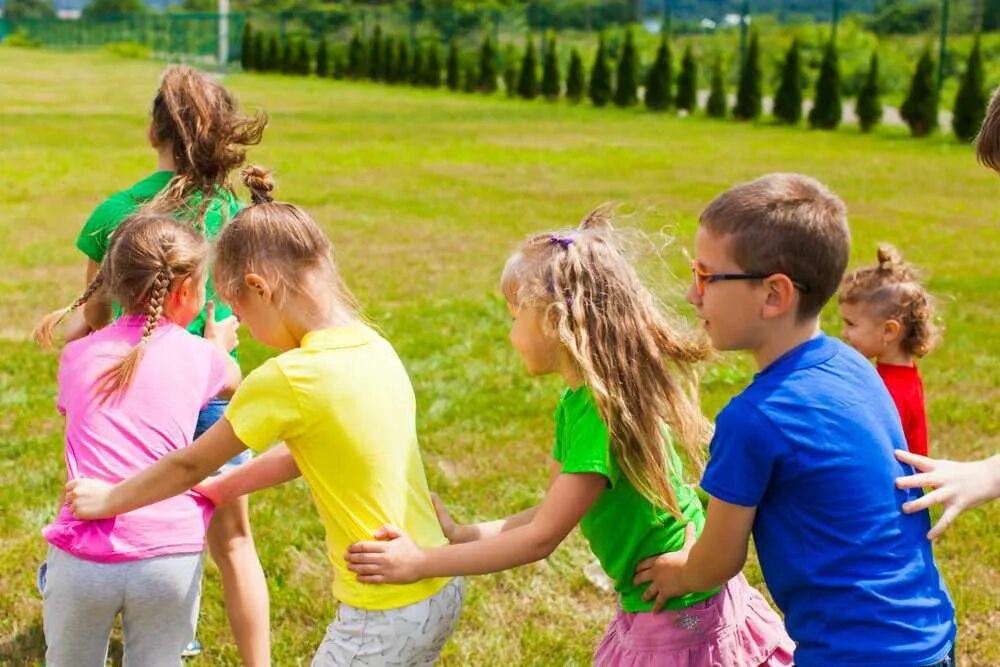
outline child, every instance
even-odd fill
[[[976,140],[977,157],[982,164],[1000,173],[1000,88],[996,88],[993,94],[984,119]]]
[[[637,581],[653,581],[649,592],[665,598],[716,585],[743,567],[751,531],[767,586],[785,615],[785,624],[796,643],[796,665],[954,665],[955,612],[924,534],[929,526],[928,512],[904,515],[898,507],[919,494],[895,489],[894,478],[913,469],[895,462],[893,451],[905,443],[892,400],[871,365],[853,349],[819,331],[819,312],[837,289],[847,263],[850,238],[843,202],[815,179],[794,174],[772,174],[721,193],[700,215],[693,280],[688,296],[718,350],[749,350],[760,370],[751,384],[719,413],[702,486],[710,497],[704,532],[694,546],[641,563]]]
[[[272,185],[265,172],[254,167],[243,172],[255,204],[242,210],[218,237],[214,270],[216,287],[257,340],[283,351],[246,376],[222,418],[191,446],[169,456],[137,476],[115,486],[94,480],[72,480],[66,490],[77,517],[98,518],[127,512],[191,488],[220,465],[249,446],[261,452],[280,440],[287,443],[201,487],[218,501],[303,476],[309,486],[326,531],[327,552],[334,569],[333,593],[342,604],[313,660],[314,667],[350,664],[354,660],[394,661],[406,665],[432,665],[456,625],[464,595],[462,579],[438,578],[411,585],[374,587],[360,583],[347,571],[343,556],[349,544],[366,537],[386,522],[404,526],[421,544],[431,547],[446,543],[430,499],[416,436],[414,392],[405,371],[392,346],[361,320],[356,303],[336,271],[328,239],[305,211],[291,204],[271,201]]]
[[[392,527],[377,535],[394,541],[364,542],[351,547],[348,559],[360,580],[378,583],[414,581],[427,577],[495,572],[546,558],[577,524],[618,591],[620,607],[593,659],[597,665],[789,665],[794,647],[762,595],[735,570],[732,579],[678,595],[667,602],[668,612],[653,614],[643,587],[632,583],[635,566],[644,557],[682,547],[685,529],[700,529],[705,518],[695,491],[683,482],[683,469],[672,444],[675,440],[696,464],[707,425],[697,405],[693,364],[704,356],[706,348],[668,321],[616,243],[606,209],[597,209],[573,232],[533,235],[507,263],[500,283],[513,321],[509,338],[532,375],[558,374],[568,383],[557,409],[550,485],[541,504],[516,515],[491,522],[456,526],[442,507],[439,513],[451,546],[423,550]]]
[[[206,340],[184,330],[204,307],[208,246],[204,238],[189,225],[163,215],[138,214],[119,226],[99,274],[110,296],[124,307],[124,314],[108,327],[66,345],[60,360],[57,406],[66,418],[66,465],[68,478],[94,477],[113,482],[124,479],[191,442],[200,409],[216,394],[231,393],[241,378],[238,365],[227,353],[235,341],[235,329],[206,328]],[[196,493],[188,492],[110,520],[78,521],[67,504],[42,534],[49,544],[43,611],[47,666],[104,667],[111,627],[117,613],[123,614],[125,663],[145,666],[178,665],[180,652],[192,638],[197,615],[205,531],[212,514],[212,505]],[[44,339],[68,308],[46,317],[40,328]],[[79,307],[93,292],[93,284],[72,307]]]
[[[898,410],[909,451],[922,456],[928,456],[927,426],[923,384],[914,359],[924,357],[938,341],[938,331],[933,322],[933,300],[916,278],[910,266],[902,261],[898,254],[889,246],[879,246],[878,251],[878,266],[855,270],[844,279],[839,296],[840,311],[844,321],[844,340],[865,357],[875,359],[877,372],[885,384]]]
[[[87,257],[87,283],[95,277],[115,227],[140,208],[170,215],[190,223],[211,241],[241,207],[228,183],[229,173],[244,163],[246,147],[260,143],[267,120],[264,115],[248,116],[240,113],[236,100],[215,78],[189,67],[174,66],[167,68],[153,101],[148,140],[157,156],[157,171],[126,189],[112,195],[94,210],[79,233],[75,246]],[[208,546],[221,575],[229,619],[243,664],[247,667],[263,667],[270,664],[268,591],[254,544],[246,498],[238,498],[216,509],[207,537]],[[71,321],[68,338],[73,339],[104,326],[120,312],[99,288]],[[231,315],[230,308],[216,298],[210,277],[206,275],[207,305],[187,326],[196,335],[203,334],[210,306],[219,320],[226,321]],[[221,417],[227,402],[218,398],[206,404],[197,422],[196,438]],[[249,460],[248,453],[225,464],[223,470]],[[184,653],[191,656],[202,650],[196,640]]]

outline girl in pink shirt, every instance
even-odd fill
[[[45,345],[58,321],[84,304],[97,289],[106,289],[112,299],[123,306],[124,314],[111,325],[65,346],[59,362],[57,407],[66,418],[65,458],[68,478],[89,477],[119,482],[191,442],[200,409],[213,397],[233,391],[241,378],[238,365],[226,352],[235,345],[235,327],[207,327],[204,340],[184,330],[204,306],[208,242],[190,225],[165,216],[139,213],[121,225],[112,238],[111,248],[93,282],[73,305],[45,317],[35,335]],[[111,627],[117,613],[122,614],[126,663],[146,666],[177,665],[180,652],[192,638],[200,594],[201,556],[213,505],[196,492],[188,492],[112,519],[90,521],[76,520],[67,505],[42,532],[49,545],[43,612],[47,666],[104,666]]]

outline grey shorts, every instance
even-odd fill
[[[47,647],[45,660],[47,667],[101,667],[105,665],[111,628],[116,616],[122,614],[125,667],[178,667],[181,651],[193,637],[200,593],[202,553],[171,555],[118,563],[99,563],[80,559],[50,545],[46,559],[47,570],[43,596],[43,625]]]
[[[312,667],[377,666],[432,666],[456,626],[464,602],[465,586],[462,578],[456,577],[434,595],[424,600],[405,607],[379,611],[358,609],[343,603],[339,607],[335,621],[330,624],[323,640],[313,659]]]

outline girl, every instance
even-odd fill
[[[875,359],[877,371],[885,384],[899,412],[909,451],[922,456],[928,456],[928,438],[923,384],[915,360],[929,353],[938,341],[938,331],[933,322],[933,299],[917,280],[912,268],[890,246],[880,246],[877,253],[879,265],[856,270],[844,279],[839,296],[840,311],[844,320],[843,338],[866,357]]]
[[[152,104],[152,117],[147,139],[157,155],[157,171],[127,189],[113,195],[95,209],[81,230],[75,245],[87,256],[87,284],[91,283],[108,248],[110,235],[123,220],[139,208],[171,215],[188,222],[211,240],[241,207],[227,182],[230,172],[244,163],[246,146],[259,144],[267,117],[242,115],[233,96],[213,78],[189,67],[171,67],[166,70]],[[265,578],[253,542],[246,498],[238,498],[217,508],[208,532],[208,546],[221,575],[229,620],[243,663],[249,667],[266,666],[270,660],[268,595]],[[118,309],[99,288],[72,320],[68,337],[72,339],[105,326]],[[206,274],[207,304],[188,325],[189,332],[203,335],[210,307],[215,308],[215,318],[225,321],[232,315],[227,305],[218,300]],[[196,438],[221,417],[227,402],[219,399],[208,402],[198,419]],[[249,453],[226,463],[222,469],[248,461]],[[185,651],[185,655],[195,655],[202,649],[196,640]]]
[[[283,351],[245,378],[224,416],[190,447],[176,452],[133,478],[114,486],[95,480],[71,480],[66,493],[78,518],[100,518],[128,512],[191,488],[227,459],[250,447],[261,452],[280,440],[287,443],[199,488],[218,502],[303,475],[310,489],[326,531],[326,541],[334,571],[333,593],[342,602],[312,663],[317,667],[352,664],[353,659],[411,665],[431,665],[455,627],[465,593],[461,579],[441,577],[407,585],[376,587],[364,585],[347,571],[344,554],[349,544],[364,538],[384,524],[399,522],[423,546],[436,547],[446,543],[431,502],[416,437],[414,394],[406,373],[392,346],[362,321],[355,300],[336,272],[328,239],[305,211],[291,204],[271,201],[272,184],[264,171],[252,167],[243,173],[255,204],[241,211],[221,233],[216,245],[215,284],[256,339]]]
[[[191,442],[200,409],[215,395],[231,393],[241,379],[238,365],[227,353],[235,343],[235,330],[207,326],[205,340],[184,330],[204,308],[208,242],[189,225],[160,214],[139,214],[124,222],[114,233],[109,251],[94,282],[72,306],[47,316],[38,329],[44,340],[61,317],[86,302],[99,284],[124,308],[124,314],[108,327],[66,346],[60,358],[57,407],[66,417],[66,464],[68,479],[90,476],[111,481],[122,480]],[[212,507],[203,497],[189,492],[108,521],[79,521],[65,504],[54,521],[42,531],[49,545],[43,611],[47,666],[104,667],[111,627],[117,613],[123,614],[125,663],[153,667],[179,664],[179,654],[193,636],[200,594],[201,556]]]
[[[441,507],[441,523],[452,546],[424,549],[391,526],[375,535],[383,541],[353,544],[347,557],[362,582],[399,583],[430,577],[495,572],[546,558],[577,524],[619,593],[619,610],[594,656],[597,665],[790,665],[793,648],[778,617],[740,574],[719,589],[696,592],[667,601],[667,612],[655,613],[643,586],[632,583],[639,560],[682,547],[685,531],[701,530],[705,517],[695,491],[683,482],[683,469],[672,444],[676,440],[695,465],[700,465],[700,445],[708,430],[696,400],[694,363],[705,356],[706,348],[669,323],[623,253],[612,232],[607,207],[592,212],[575,232],[532,235],[506,263],[500,284],[513,320],[510,339],[531,375],[559,374],[568,384],[557,409],[550,487],[540,505],[502,520],[457,526]]]

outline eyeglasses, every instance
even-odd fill
[[[695,287],[699,296],[703,296],[707,284],[719,281],[750,280],[760,280],[768,278],[774,275],[781,275],[777,273],[712,273],[705,271],[695,259],[691,264]],[[792,284],[804,294],[810,291],[808,286],[797,281],[791,280]]]

